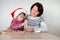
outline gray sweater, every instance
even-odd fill
[[[33,28],[34,28],[34,31],[36,31],[40,28],[40,24],[43,20],[44,22],[43,17],[35,17],[27,16],[28,23],[26,24],[25,29],[26,27]]]

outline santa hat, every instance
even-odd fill
[[[20,14],[22,12],[26,13],[25,9],[21,8],[18,8],[12,12],[11,15],[13,19],[17,17],[19,13]]]

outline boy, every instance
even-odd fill
[[[15,10],[11,13],[11,15],[13,19],[11,23],[9,28],[7,29],[10,30],[17,31],[18,30],[23,31],[24,30],[24,26],[27,22],[28,21],[24,19],[26,15],[25,13],[27,13],[21,8],[19,8]]]

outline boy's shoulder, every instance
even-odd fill
[[[12,19],[12,22],[17,22],[16,19]]]

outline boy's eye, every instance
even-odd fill
[[[22,14],[18,16],[20,18],[24,18],[24,15]]]
[[[20,18],[25,18],[22,16],[20,16]]]

